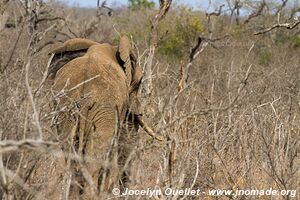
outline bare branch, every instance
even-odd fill
[[[240,0],[235,0],[234,8],[236,9],[236,24],[239,25],[239,20],[240,12],[240,8],[243,6],[240,4]]]
[[[176,140],[172,139],[172,140],[169,144],[169,150],[170,148],[168,159],[168,174],[169,178],[170,186],[172,186],[172,176],[175,169],[176,162],[177,158],[176,159],[177,155],[177,147]]]
[[[149,53],[145,64],[144,75],[144,80],[143,78],[145,93],[146,96],[150,96],[152,91],[152,64],[156,47],[157,47],[158,39],[158,32],[157,28],[159,24],[160,21],[164,18],[170,7],[172,2],[172,0],[160,0],[160,7],[159,11],[154,17],[151,22],[150,40],[150,44]]]
[[[212,16],[220,16],[222,12],[222,10],[225,5],[223,3],[219,8],[218,12],[214,12],[208,13],[206,11],[206,16],[207,22],[208,32],[210,33],[212,32],[210,26],[211,15]]]
[[[36,95],[42,87],[46,80],[48,76],[48,73],[51,62],[54,56],[54,54],[52,53],[47,63],[47,65],[43,75],[43,78],[37,89],[35,90],[33,94]]]
[[[196,44],[191,50],[189,57],[189,60],[187,66],[181,65],[180,72],[180,80],[178,84],[178,92],[181,92],[186,87],[188,79],[189,72],[189,68],[190,68],[194,59],[199,55],[200,51],[197,50],[201,47],[200,46],[202,41],[202,38],[200,37],[198,37]]]
[[[112,16],[113,10],[109,7],[107,5],[106,1],[103,1],[100,7],[99,3],[100,5],[100,0],[98,0],[97,5],[98,9],[99,7],[98,11],[102,9],[103,9],[103,8],[108,10],[108,16]]]
[[[52,21],[61,20],[65,21],[65,18],[57,16],[55,17],[51,17],[53,18],[49,17],[50,18],[47,17],[41,18],[36,20],[36,23],[40,23],[44,21]]]
[[[300,20],[297,20],[297,21],[290,23],[279,23],[279,22],[276,24],[275,24],[272,26],[261,31],[258,31],[254,33],[254,35],[258,35],[266,33],[272,31],[273,29],[280,28],[293,29],[299,25],[300,24]]]
[[[278,8],[275,14],[276,15],[278,15],[283,9],[286,5],[288,1],[289,0],[281,0],[282,2],[282,3]]]
[[[222,10],[222,8],[226,5],[222,4],[223,5],[219,6],[219,8],[217,12],[206,13],[207,18],[208,17],[213,16],[219,16],[221,14]]]
[[[47,148],[58,145],[58,143],[46,141],[40,140],[25,139],[27,140],[16,141],[12,140],[0,141],[0,154],[1,154],[14,151],[21,151],[27,149],[34,149],[43,148]]]
[[[225,35],[225,36],[218,38],[211,39],[209,38],[202,37],[198,37],[197,41],[195,45],[191,50],[189,56],[188,64],[186,65],[181,65],[180,68],[180,79],[178,85],[178,91],[179,93],[185,89],[187,85],[189,74],[189,70],[192,65],[193,62],[196,58],[204,49],[208,44],[210,44],[214,47],[213,42],[224,39],[225,38],[229,36],[230,35]],[[202,48],[200,48],[203,41],[205,41],[205,42],[202,46]]]
[[[251,19],[256,17],[260,15],[261,15],[262,11],[263,11],[266,5],[266,4],[265,0],[263,0],[258,8],[259,9],[257,9],[252,13],[248,16],[248,18],[244,21],[244,25],[245,24],[249,23]]]
[[[6,195],[8,194],[8,192],[7,189],[8,191],[7,184],[7,180],[4,168],[3,160],[3,156],[4,155],[0,154],[0,176],[1,180],[0,182],[3,188]]]
[[[194,59],[198,49],[199,49],[200,45],[202,41],[202,38],[200,37],[198,37],[196,45],[191,49],[191,52],[189,58],[189,62],[192,62]]]
[[[36,126],[38,130],[40,140],[43,136],[42,130],[42,126],[41,128],[39,117],[35,104],[33,95],[32,90],[29,83],[29,71],[30,63],[30,59],[29,57],[28,62],[26,65],[25,72],[25,82],[28,93],[28,95],[31,105],[33,109],[34,121]]]
[[[60,97],[64,95],[66,94],[64,93],[70,92],[89,82],[99,77],[101,75],[97,75],[93,77],[81,82],[73,87],[69,89],[65,90],[63,89],[56,94],[55,98]],[[68,83],[69,82],[66,82],[66,87]]]
[[[136,120],[137,120],[139,124],[146,132],[147,133],[153,138],[159,141],[163,141],[165,140],[155,134],[153,130],[145,123],[141,116],[136,116]]]
[[[236,19],[236,23],[238,26],[239,22],[240,8],[242,8],[242,6],[240,0],[234,0],[233,2],[233,6],[232,6],[230,1],[228,0],[227,1],[227,3],[229,8],[231,12],[230,17],[230,24],[232,24],[234,13],[235,15]],[[235,13],[236,10],[236,15]]]

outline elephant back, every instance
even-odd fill
[[[53,58],[50,64],[50,66],[48,72],[48,77],[52,79],[56,76],[57,71],[67,63],[75,58],[83,56],[87,51],[89,47],[99,44],[99,43],[86,39],[76,38],[68,40],[62,44],[57,46],[50,51],[49,54],[54,54]]]
[[[111,45],[107,43],[102,43],[104,44],[99,44],[91,46],[87,51],[86,56],[90,57],[91,60],[97,60],[98,63],[105,64],[105,63],[107,64],[111,63],[115,65],[118,65],[118,68],[122,69],[120,65],[119,67],[119,63],[116,57],[116,49]]]
[[[55,92],[59,93],[64,89],[66,96],[59,99],[61,102],[80,101],[83,97],[85,101],[89,101],[91,105],[94,102],[100,102],[106,106],[116,107],[121,111],[127,102],[128,96],[128,87],[126,83],[126,77],[124,72],[113,55],[115,53],[114,49],[107,44],[96,45],[90,48],[87,53],[83,56],[72,60],[66,64],[58,71],[54,82],[53,89]]]

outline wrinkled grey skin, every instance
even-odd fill
[[[120,168],[125,162],[130,149],[129,144],[134,142],[138,127],[135,117],[141,115],[139,100],[137,95],[142,76],[142,69],[136,65],[136,60],[131,48],[131,44],[127,36],[122,36],[120,42],[118,50],[109,44],[101,44],[85,39],[75,39],[69,40],[52,52],[56,54],[49,70],[50,78],[55,79],[52,89],[55,96],[55,109],[58,113],[56,117],[57,136],[62,149],[54,155],[42,158],[36,165],[35,169],[32,173],[30,182],[34,184],[40,183],[47,184],[41,187],[47,199],[62,199],[68,196],[71,199],[92,199],[99,195],[100,190],[108,192],[118,181],[122,175],[118,173]]]

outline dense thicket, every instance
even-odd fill
[[[260,10],[260,1],[238,15],[226,10],[225,5],[218,16],[218,7],[215,13],[190,9],[186,7],[173,5],[158,27],[159,37],[152,68],[153,91],[150,96],[144,97],[143,101],[145,117],[156,133],[169,140],[165,143],[159,143],[140,131],[141,138],[134,150],[131,168],[134,172],[130,178],[130,188],[192,188],[206,191],[210,189],[254,189],[299,190],[300,184],[299,156],[300,124],[299,94],[300,86],[300,45],[299,26],[289,29],[279,27],[259,35],[253,34],[279,23],[277,12],[282,4],[270,4],[253,18],[248,16]],[[67,7],[63,4],[33,1],[30,7],[26,6],[24,1],[2,1],[0,5],[0,133],[1,140],[0,155],[1,194],[3,198],[19,199],[32,198],[37,193],[36,186],[30,186],[26,181],[35,160],[32,155],[47,155],[44,142],[56,142],[53,132],[51,107],[52,93],[43,78],[49,57],[48,52],[55,44],[75,37],[79,37],[116,44],[120,34],[125,34],[131,37],[138,49],[138,58],[142,67],[146,66],[148,57],[151,33],[151,21],[157,12],[157,8],[150,5],[131,8],[124,7],[109,9],[102,7],[95,9]],[[298,20],[293,18],[297,15],[296,7],[286,6],[280,9],[280,22],[292,24]],[[188,196],[187,199],[231,199],[230,195],[217,197],[202,194],[202,197]],[[260,199],[290,199],[290,196],[261,196]],[[42,133],[44,139],[33,144],[19,141],[40,139]],[[180,82],[185,72],[188,78],[183,88]],[[236,199],[259,199],[255,196],[240,196]],[[7,140],[15,141],[10,144]]]

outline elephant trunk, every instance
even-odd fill
[[[140,115],[136,115],[135,118],[140,126],[153,138],[159,141],[164,141],[161,137],[157,136],[151,128],[147,125],[143,119],[144,118]]]

